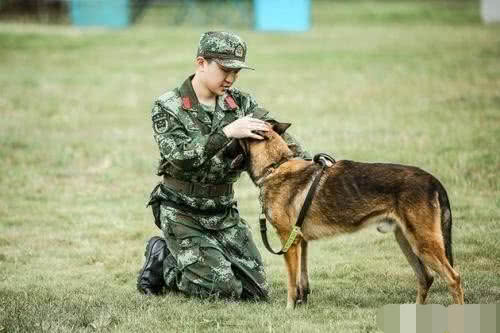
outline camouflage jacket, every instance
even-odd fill
[[[234,158],[227,155],[226,151],[231,139],[227,138],[222,130],[227,125],[237,119],[252,113],[257,117],[263,120],[274,120],[267,111],[260,109],[257,116],[258,103],[250,96],[233,87],[222,96],[217,96],[215,111],[211,112],[204,110],[199,103],[191,83],[193,76],[189,76],[180,87],[170,91],[159,97],[154,103],[152,110],[152,115],[154,138],[159,147],[160,155],[158,175],[166,175],[182,181],[211,184],[233,184],[244,170],[231,168],[231,162]],[[223,211],[234,204],[233,194],[212,198],[190,196],[164,188],[164,194],[170,201],[202,211]],[[312,157],[289,135],[285,133],[283,137],[298,157],[306,158]],[[208,215],[213,218],[213,214]]]

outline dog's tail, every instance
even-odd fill
[[[438,194],[438,200],[440,205],[441,221],[441,226],[443,238],[445,249],[445,254],[449,262],[452,267],[454,266],[453,260],[452,249],[452,216],[449,199],[446,191],[442,184],[437,180],[437,186],[436,190]]]

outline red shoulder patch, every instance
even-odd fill
[[[225,99],[226,104],[232,109],[236,109],[238,106],[232,96],[228,95]]]
[[[183,108],[186,109],[190,109],[192,107],[192,103],[189,97],[187,96],[183,96],[185,97],[182,97],[183,104]]]

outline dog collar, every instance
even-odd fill
[[[264,171],[262,175],[256,177],[254,181],[256,185],[260,187],[260,186],[265,178],[266,178],[271,174],[283,164],[291,160],[299,159],[295,157],[284,156],[280,161],[271,163],[271,164],[264,168]]]

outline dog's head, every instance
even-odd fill
[[[273,121],[269,122],[270,128],[268,131],[259,131],[255,133],[265,138],[261,140],[249,138],[239,140],[240,144],[248,162],[248,172],[253,181],[262,176],[268,167],[278,162],[287,157],[292,157],[293,153],[289,148],[287,144],[281,136],[291,125],[290,123],[281,123]]]

